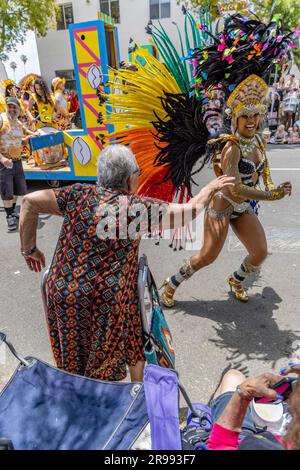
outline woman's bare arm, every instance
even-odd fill
[[[28,106],[26,106],[26,113],[30,121],[31,122],[35,121],[35,119],[31,112],[35,102],[33,98],[31,96],[28,102]]]
[[[21,250],[22,252],[30,250],[37,245],[36,244],[38,219],[39,214],[50,214],[59,216],[63,216],[59,209],[54,191],[50,189],[51,190],[44,190],[35,192],[24,196],[22,203],[20,215],[20,232]]]
[[[230,143],[225,146],[223,153],[222,160],[222,166],[227,175],[235,177],[235,182],[234,186],[230,188],[231,193],[235,196],[241,198],[253,200],[263,200],[267,201],[278,200],[283,198],[285,194],[284,189],[284,185],[287,185],[289,183],[285,183],[277,188],[266,191],[264,191],[245,185],[242,183],[239,171],[240,151],[237,145]]]
[[[188,224],[197,217],[200,212],[206,207],[207,207],[213,196],[216,192],[226,187],[233,186],[235,178],[224,175],[212,181],[207,185],[193,198],[188,203],[182,204],[177,204],[173,203],[169,205],[167,213],[164,216],[162,220],[162,229],[172,229],[182,227]]]

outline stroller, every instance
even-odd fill
[[[182,442],[179,424],[179,391],[180,389],[189,407],[189,422],[207,432],[211,426],[210,410],[202,405],[193,405],[174,370],[174,352],[172,348],[169,329],[160,306],[156,285],[147,263],[147,259],[144,255],[140,260],[138,286],[140,297],[142,321],[145,338],[145,354],[149,365],[145,367],[144,383],[105,382],[71,374],[56,368],[34,357],[21,357],[3,333],[0,332],[0,344],[5,343],[9,350],[19,360],[19,365],[8,383],[0,394],[0,448],[24,450],[131,450],[150,422],[152,450],[182,450]],[[44,303],[46,303],[46,271],[42,280],[42,294]]]

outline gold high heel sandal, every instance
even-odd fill
[[[230,275],[227,281],[230,287],[232,293],[233,292],[234,292],[235,298],[240,301],[242,302],[246,302],[250,299],[249,298],[245,290],[240,282],[236,281],[232,275]]]
[[[175,304],[174,299],[175,289],[174,289],[169,286],[170,280],[170,278],[166,278],[163,283],[160,289],[163,289],[163,291],[161,295],[161,300],[164,306],[168,308],[172,308]]]

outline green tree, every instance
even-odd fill
[[[242,13],[246,12],[249,7],[249,2],[246,0],[222,0],[224,1],[216,0],[177,0],[177,4],[182,4],[188,8],[195,10],[200,7],[204,8],[205,7],[209,7],[211,13],[214,20],[218,18],[225,12],[230,10],[234,10]]]
[[[24,73],[26,76],[26,64],[28,60],[27,56],[25,55],[21,55],[20,58],[24,65]]]
[[[254,6],[254,10],[257,15],[261,18],[267,21],[274,17],[281,20],[284,28],[293,31],[300,25],[300,15],[299,0],[256,0],[252,2]],[[300,64],[300,47],[299,39],[295,40],[296,47],[293,51],[293,55],[296,63],[299,68]]]
[[[9,59],[8,55],[4,53],[0,53],[0,61],[5,62],[9,60]]]
[[[14,80],[16,80],[16,77],[15,72],[17,68],[17,63],[13,61],[13,62],[10,63],[10,67],[13,71],[14,76]]]
[[[45,36],[50,28],[54,27],[56,23],[57,8],[55,0],[0,0],[0,52],[5,50],[8,52],[12,50],[16,50],[16,46],[19,42],[23,43],[28,30],[34,30],[38,35]]]
[[[246,12],[250,9],[252,11],[261,19],[268,21],[270,20],[272,16],[279,17],[282,21],[284,26],[292,30],[296,29],[300,24],[300,15],[299,0],[250,0],[252,1],[244,0],[195,0],[177,0],[178,2],[192,9],[196,9],[199,7],[209,7],[214,19],[220,16],[222,12],[231,11],[235,11]]]
[[[299,0],[276,0],[278,1],[270,0],[256,0],[250,3],[253,3],[253,8],[256,14],[261,18],[265,20],[270,20],[270,15],[272,11],[273,16],[280,18],[283,24],[283,26],[289,29],[294,30],[300,25],[300,17]]]

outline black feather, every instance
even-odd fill
[[[180,191],[186,188],[191,197],[191,182],[195,183],[193,180],[193,175],[202,169],[205,164],[209,162],[211,157],[206,152],[207,142],[209,138],[209,133],[204,123],[203,116],[203,100],[198,100],[188,94],[166,94],[162,99],[163,107],[166,113],[166,117],[163,120],[156,115],[157,119],[153,124],[157,132],[155,136],[159,153],[156,158],[155,162],[155,166],[163,166],[167,168],[167,172],[164,181],[171,180],[175,188]],[[194,167],[199,162],[199,168],[194,171]]]

